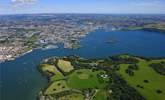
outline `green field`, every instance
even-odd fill
[[[102,88],[106,86],[107,85],[106,81],[108,80],[106,79],[104,79],[100,77],[99,76],[98,78],[99,74],[103,74],[106,72],[102,71],[94,71],[94,72],[90,69],[80,69],[82,70],[77,70],[70,75],[69,76],[67,83],[69,86],[70,87],[77,89],[81,89],[94,88]]]
[[[64,77],[64,76],[55,66],[47,64],[42,64],[41,67],[41,71],[44,73],[48,73],[46,74],[52,73],[53,75],[50,79],[52,80],[50,81],[60,80],[58,79],[63,79]]]
[[[50,79],[49,84],[49,86],[43,91],[44,95],[48,96],[62,100],[82,100],[86,99],[95,100],[106,100],[110,98],[117,100],[126,98],[127,99],[143,99],[143,96],[147,100],[164,100],[165,96],[165,85],[164,87],[165,80],[164,72],[165,63],[165,59],[146,59],[138,57],[126,55],[120,55],[109,59],[97,60],[93,60],[98,63],[98,67],[96,68],[91,65],[92,59],[91,61],[85,60],[86,61],[81,60],[81,65],[75,65],[68,57],[68,62],[67,60],[63,60],[64,58],[57,59],[55,65],[54,63],[51,65],[43,63],[40,68],[42,72],[46,73],[46,75]],[[82,63],[86,63],[85,65],[91,66],[91,68],[86,68]],[[76,69],[76,66],[81,66],[81,68]],[[114,67],[119,66],[116,68]],[[109,69],[107,68],[112,67]],[[71,65],[73,64],[74,66]],[[105,69],[104,67],[105,64]]]
[[[64,78],[64,76],[55,66],[55,75],[51,77],[51,81],[59,80]]]
[[[60,73],[57,75],[56,74],[52,77],[51,76],[52,82],[45,91],[44,94],[47,95],[52,95],[63,92],[68,91],[72,91],[72,94],[68,95],[63,95],[61,98],[60,96],[60,100],[84,100],[84,95],[80,94],[81,93],[79,90],[91,88],[92,89],[96,89],[97,87],[98,93],[94,93],[96,94],[96,98],[99,98],[99,97],[97,96],[102,95],[106,97],[105,93],[106,92],[101,90],[108,85],[109,78],[101,77],[101,75],[107,75],[104,73],[106,72],[101,70],[99,71],[93,71],[90,69],[84,69],[76,70],[72,73],[69,75],[65,77],[55,68],[57,70],[53,70],[55,74],[56,73]],[[45,69],[48,69],[50,67],[52,70],[52,65],[51,67],[47,65],[46,64],[47,68]],[[73,92],[73,91],[77,91],[80,92],[80,93]],[[96,99],[98,100],[100,99]],[[61,80],[58,80],[59,79]]]
[[[70,62],[68,61],[63,60],[59,59],[58,62],[58,64],[57,64],[60,69],[65,72],[69,72],[73,70],[74,69]]]
[[[93,100],[107,100],[108,95],[108,91],[104,89],[99,89],[101,90],[97,90],[96,94],[94,95]]]
[[[82,94],[78,93],[71,93],[73,94],[63,96],[58,99],[60,100],[84,100],[84,96]]]
[[[53,82],[46,90],[44,94],[49,95],[62,92],[65,91],[70,90],[70,89],[67,85],[65,80],[61,80],[59,81]]]
[[[141,59],[139,59],[140,62],[138,63],[139,69],[134,71],[134,75],[132,76],[130,76],[124,71],[128,68],[128,64],[121,64],[120,70],[117,72],[122,75],[122,76],[128,83],[129,84],[141,93],[141,95],[142,95],[148,100],[164,100],[165,96],[165,76],[161,75],[155,71],[155,70],[150,67],[149,68],[149,64],[153,63],[154,62],[159,62],[162,60],[156,60],[148,61]],[[161,90],[163,92],[161,93],[157,93],[157,90]],[[144,80],[148,80],[148,83],[144,82]],[[144,88],[137,87],[137,85],[139,85]]]
[[[56,70],[55,66],[47,64],[42,64],[41,66],[40,64],[42,72],[45,73],[54,73],[55,75]]]

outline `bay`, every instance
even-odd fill
[[[16,60],[4,62],[0,64],[0,87],[1,89],[0,94],[0,98],[2,98],[2,100],[35,100],[37,95],[40,90],[41,89],[45,87],[47,83],[46,78],[45,78],[39,73],[37,69],[37,65],[43,60],[48,57],[57,56],[61,56],[76,55],[87,58],[101,58],[119,54],[128,54],[147,57],[165,57],[165,33],[151,32],[144,31],[140,30],[136,31],[115,31],[107,32],[104,30],[97,30],[93,32],[92,32],[88,35],[85,38],[81,39],[81,43],[82,47],[78,49],[64,49],[61,45],[60,48],[42,50],[44,49],[37,49],[32,52],[29,53],[15,59]]]

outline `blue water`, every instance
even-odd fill
[[[79,56],[87,58],[100,58],[118,54],[128,53],[134,55],[149,57],[165,57],[165,33],[152,32],[142,31],[119,31],[107,32],[103,30],[98,30],[93,32],[92,32],[86,37],[82,39],[81,40],[81,44],[83,47],[79,49],[73,50],[66,49],[62,48],[54,49],[41,50],[39,49],[27,54],[20,57],[12,61],[5,62],[0,64],[1,79],[0,84],[1,89],[0,94],[1,99],[0,100],[35,100],[35,98],[40,89],[44,87],[47,83],[46,78],[42,77],[41,75],[36,68],[37,65],[44,59],[48,57],[55,56],[80,55]],[[106,43],[106,41],[111,38],[118,40],[114,43]]]

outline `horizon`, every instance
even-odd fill
[[[163,0],[133,0],[135,1],[129,0],[110,0],[112,1],[106,0],[99,1],[97,0],[89,0],[91,1],[86,0],[80,1],[82,0],[68,0],[70,1],[64,0],[59,1],[57,0],[14,0],[4,0],[0,1],[0,15],[20,14],[30,14],[55,13],[59,14],[63,13],[84,14],[165,14],[165,6],[162,4],[165,4],[165,1]]]
[[[12,14],[0,14],[0,16],[4,16],[17,15],[66,15],[64,14],[73,15],[165,15],[164,13],[16,13]]]

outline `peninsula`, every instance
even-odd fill
[[[46,59],[37,67],[42,74],[42,75],[47,77],[48,81],[48,86],[47,86],[41,90],[38,96],[38,100],[95,100],[150,100],[156,100],[154,99],[163,100],[165,97],[165,89],[164,85],[165,81],[165,59],[163,58],[155,59],[157,58],[146,58],[134,56],[129,55],[125,54],[123,55],[118,55],[106,58],[98,59],[86,59],[75,56],[59,57],[54,57]]]

